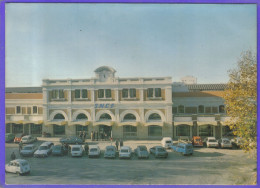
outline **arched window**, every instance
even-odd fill
[[[225,113],[225,109],[224,105],[220,105],[219,108],[219,113]]]
[[[149,120],[155,120],[157,121],[161,120],[161,116],[159,114],[155,113],[154,113],[150,115],[148,119]]]
[[[178,108],[178,113],[184,113],[184,106],[183,105],[179,105]]]
[[[58,113],[60,114],[56,114],[53,119],[56,120],[64,120],[65,118],[62,114]]]
[[[100,116],[100,120],[106,121],[107,120],[111,120],[111,116],[109,114],[105,113]]]
[[[204,113],[205,111],[204,110],[204,106],[203,105],[199,105],[198,110],[199,113]]]
[[[136,118],[134,114],[129,113],[124,116],[124,121],[130,121],[133,120],[131,121],[136,120]]]
[[[81,113],[77,115],[76,120],[87,120],[88,119],[86,115],[82,113]]]

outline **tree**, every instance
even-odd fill
[[[230,118],[226,124],[233,130],[234,135],[241,137],[242,141],[242,149],[246,151],[256,151],[257,137],[257,70],[256,55],[249,51],[245,51],[247,52],[243,52],[239,60],[236,68],[229,71],[229,77],[230,79],[227,85],[228,85],[224,93],[224,97],[225,101],[227,114]]]

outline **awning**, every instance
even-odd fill
[[[103,122],[94,122],[93,125],[96,126],[103,125],[110,126],[114,125],[115,122],[113,121],[105,121]]]
[[[197,121],[197,125],[200,126],[205,125],[209,125],[207,124],[217,126],[218,125],[217,121],[205,122],[201,122]]]
[[[67,121],[50,121],[45,124],[46,125],[56,125],[63,126],[67,124]]]
[[[148,122],[143,124],[145,125],[143,126],[149,126],[153,125],[162,126],[164,125],[164,122]]]
[[[191,121],[187,122],[174,122],[174,126],[185,125],[193,126],[193,122]]]
[[[138,122],[123,122],[119,123],[119,126],[129,125],[134,126],[136,126],[140,123]]]
[[[90,124],[92,122],[88,121],[71,121],[73,122],[69,122],[69,126],[78,125],[86,126]]]
[[[6,124],[10,123],[17,124],[24,124],[24,121],[22,120],[18,120],[20,121],[5,121]]]

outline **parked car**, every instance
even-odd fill
[[[71,147],[70,152],[70,153],[72,157],[82,157],[83,155],[84,149],[82,145],[70,145],[70,149]]]
[[[187,136],[180,136],[178,140],[178,142],[183,142],[181,141],[187,142],[191,142],[189,137]]]
[[[33,143],[33,142],[37,141],[37,138],[31,135],[25,135],[27,136],[23,136],[21,140],[22,143],[25,144]]]
[[[67,148],[66,148],[62,145],[54,145],[52,148],[52,155],[57,156],[61,156],[67,154],[68,152]]]
[[[233,139],[232,138],[231,142],[236,148],[240,148],[243,143],[242,138],[238,137],[237,137]]]
[[[20,143],[21,140],[24,135],[25,137],[25,134],[23,133],[20,133],[16,134],[14,139],[14,143]]]
[[[100,149],[99,146],[95,145],[89,145],[89,149],[88,156],[91,157],[99,157],[101,152],[100,153]]]
[[[17,160],[13,160],[9,162],[9,163],[5,165],[5,170],[6,172],[15,173],[19,175],[28,174],[30,173],[31,169],[29,164],[27,160],[21,159],[15,159]]]
[[[208,148],[211,147],[216,147],[214,148],[218,147],[218,143],[215,137],[207,137],[205,140],[206,145]]]
[[[131,147],[127,146],[124,146],[120,147],[119,153],[119,157],[120,159],[125,158],[126,158],[130,159],[132,155],[132,151]]]
[[[137,148],[135,150],[135,154],[136,154],[138,158],[144,158],[148,159],[149,158],[149,154],[147,148],[148,147],[141,145],[143,146],[137,146]]]
[[[33,156],[34,152],[37,150],[37,146],[33,144],[31,144],[27,145],[23,146],[23,147],[20,152],[20,155],[23,156]]]
[[[183,155],[192,155],[193,153],[193,145],[189,142],[180,142],[176,145],[171,146],[171,147],[173,150],[174,151],[181,153]]]
[[[155,146],[151,148],[150,149],[150,153],[154,155],[156,158],[161,158],[159,157],[166,158],[168,157],[168,152],[165,150],[166,149],[161,146]]]
[[[203,147],[203,142],[200,136],[193,136],[192,141],[193,146],[198,146]]]
[[[104,158],[115,158],[116,156],[116,147],[114,146],[106,146],[105,153],[104,154]]]
[[[6,144],[8,142],[13,142],[15,137],[15,135],[11,133],[6,133],[5,136],[5,140]]]
[[[171,147],[173,142],[171,137],[164,137],[161,141],[162,146],[166,148],[170,148]]]
[[[84,143],[82,139],[75,136],[69,136],[65,137],[62,137],[60,140],[61,143],[64,144],[70,144],[68,145],[77,144],[83,144]]]
[[[223,138],[218,140],[219,146],[221,148],[232,148],[232,144],[230,140],[226,138]]]
[[[55,145],[51,142],[45,142],[43,143],[39,146],[38,150],[35,151],[34,156],[35,157],[47,157],[51,154],[53,145]]]

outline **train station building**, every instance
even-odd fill
[[[113,68],[107,66],[103,66],[98,68],[94,71],[95,75],[93,78],[81,79],[43,79],[41,87],[21,88],[6,88],[6,113],[5,124],[7,133],[25,133],[40,136],[44,133],[49,133],[53,136],[59,137],[67,135],[78,135],[79,131],[86,131],[89,139],[91,131],[95,131],[101,134],[105,134],[113,138],[134,139],[160,139],[163,137],[170,137],[177,138],[180,136],[214,136],[218,138],[226,134],[230,131],[225,125],[226,117],[224,101],[222,97],[226,84],[203,84],[179,82],[173,82],[171,77],[146,77],[120,78],[115,76],[116,72]]]

